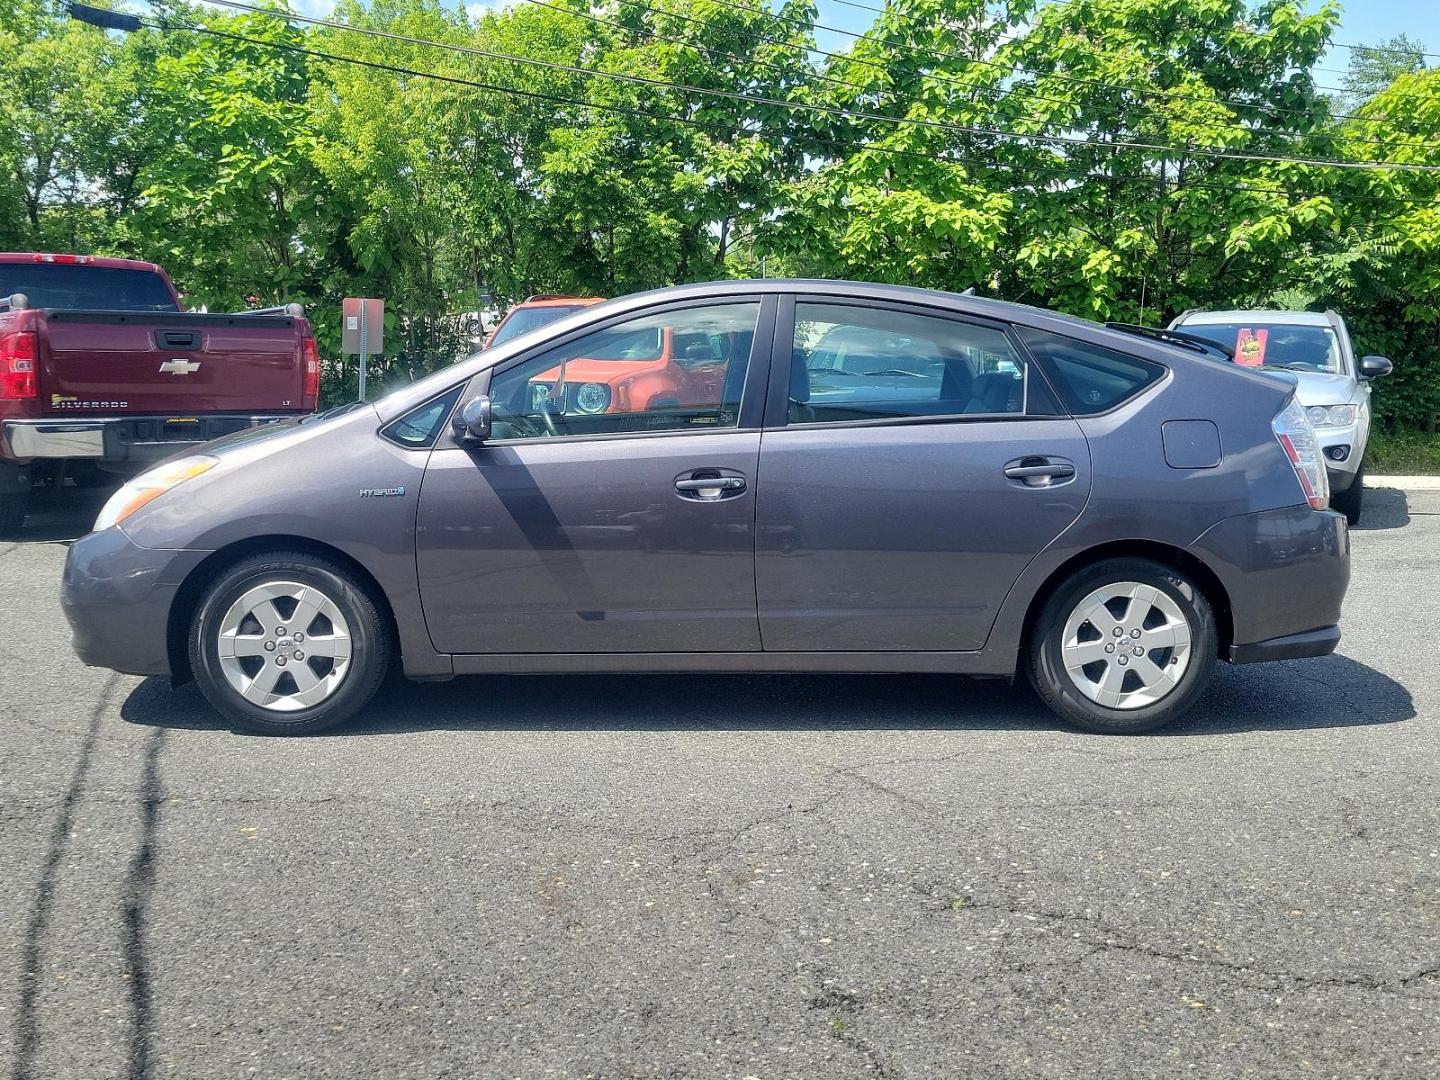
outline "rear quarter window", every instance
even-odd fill
[[[1132,398],[1164,376],[1166,370],[1163,365],[1124,353],[1059,335],[1024,327],[1016,327],[1017,332],[1045,371],[1066,409],[1074,415],[1090,415],[1105,412]]]

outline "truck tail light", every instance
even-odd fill
[[[305,407],[313,407],[318,404],[320,385],[320,362],[316,340],[313,335],[307,333],[302,339],[302,359],[303,367],[302,400]]]
[[[1295,470],[1295,474],[1310,507],[1318,511],[1327,507],[1330,495],[1328,477],[1315,433],[1305,411],[1292,397],[1283,410],[1275,416],[1272,422],[1272,429]]]
[[[0,338],[0,400],[34,399],[37,394],[36,367],[38,356],[38,334],[34,331],[17,331]]]
[[[86,265],[93,262],[93,257],[89,256],[65,254],[47,254],[33,255],[33,261],[37,263],[44,263],[68,265]]]

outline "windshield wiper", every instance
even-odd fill
[[[1208,338],[1178,330],[1147,327],[1136,324],[1117,322],[1108,322],[1104,325],[1109,329],[1162,342],[1194,352],[1217,355],[1229,361],[1234,361],[1234,351],[1225,345]]]

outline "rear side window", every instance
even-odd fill
[[[1002,330],[969,322],[880,307],[801,302],[796,305],[788,417],[789,425],[920,417],[991,416],[1022,413],[1025,409],[1026,373],[1023,359]]]
[[[1113,350],[1027,327],[1016,327],[1017,332],[1051,378],[1064,406],[1074,415],[1088,415],[1104,412],[1117,406],[1160,379],[1166,370],[1162,365]]]

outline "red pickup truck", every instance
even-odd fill
[[[0,535],[16,532],[23,524],[29,493],[38,483],[57,483],[67,468],[130,474],[183,448],[242,429],[315,411],[319,392],[319,359],[312,330],[298,305],[232,314],[182,313],[179,295],[160,266],[137,261],[72,255],[0,252]]]

